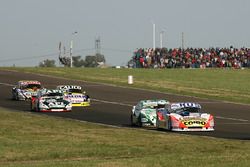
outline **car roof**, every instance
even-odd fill
[[[54,89],[44,89],[40,90],[40,91],[43,97],[44,94],[44,96],[54,93],[61,93],[63,97],[63,91],[62,90]]]
[[[140,103],[144,106],[156,106],[160,104],[164,104],[162,105],[167,104],[170,103],[166,100],[162,99],[149,99],[147,100],[141,100]]]

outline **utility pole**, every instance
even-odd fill
[[[72,68],[72,57],[73,43],[73,38],[70,43],[70,68]]]
[[[160,33],[160,48],[163,48],[163,35],[165,31],[163,29]]]
[[[153,49],[154,51],[156,46],[155,45],[155,28],[156,30],[155,25],[156,24],[152,23],[153,25]]]
[[[96,54],[99,54],[100,56],[101,52],[101,44],[100,35],[99,37],[95,39],[95,46]]]
[[[77,34],[79,32],[75,31],[76,32],[72,33],[72,38],[70,44],[70,68],[72,68],[73,60],[72,61],[73,47],[73,36]]]
[[[182,32],[182,49],[184,49],[184,32]]]

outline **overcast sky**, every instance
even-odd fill
[[[73,54],[84,56],[91,54],[95,54],[95,39],[100,35],[101,43],[101,52],[105,57],[109,65],[125,65],[132,56],[133,51],[137,48],[153,48],[152,31],[152,21],[156,26],[156,47],[160,47],[159,36],[160,31],[164,30],[163,45],[168,48],[175,48],[181,46],[181,33],[184,31],[185,47],[230,47],[231,44],[235,47],[250,47],[250,0],[0,0],[0,62],[0,66],[11,66],[14,64],[17,66],[37,66],[40,61],[47,59],[55,59],[58,65],[58,45],[60,41],[69,49],[71,38],[74,41]],[[76,31],[79,32],[75,35],[71,34]]]

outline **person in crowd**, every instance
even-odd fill
[[[233,68],[237,69],[242,68],[250,68],[250,49],[245,47],[239,48],[234,48],[232,45],[228,48],[207,48],[209,49],[203,48],[188,48],[184,49],[180,48],[156,48],[155,50],[151,48],[140,48],[135,50],[133,57],[129,62],[130,64],[132,63],[134,68]]]

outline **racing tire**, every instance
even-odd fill
[[[17,93],[16,92],[15,99],[17,101],[19,101],[19,97]]]
[[[30,103],[30,111],[34,111],[34,109],[32,107],[32,103]]]
[[[13,92],[12,93],[12,98],[10,99],[15,100],[16,100],[16,98]]]
[[[157,115],[156,124],[156,128],[159,129],[160,129],[159,124],[158,116]]]
[[[171,131],[172,131],[172,122],[170,117],[169,116],[168,126],[168,130]]]
[[[39,105],[37,104],[38,105],[34,106],[34,111],[36,112],[40,112]]]
[[[131,112],[130,120],[130,124],[132,127],[136,125],[135,124],[133,121],[133,116]]]
[[[141,121],[141,116],[139,116],[138,119],[138,126],[141,127],[143,126],[143,123]]]

